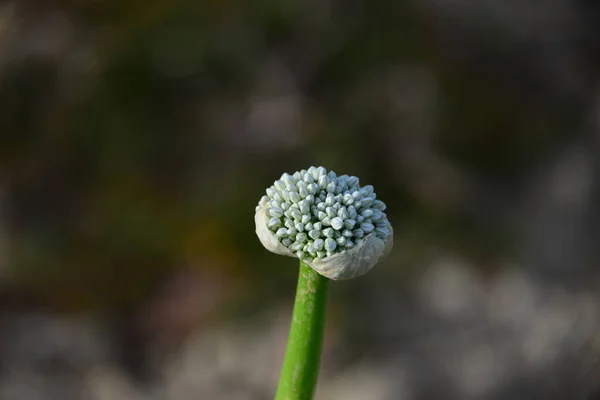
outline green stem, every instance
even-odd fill
[[[312,400],[318,374],[325,320],[327,289],[329,280],[318,273],[301,261],[295,302],[286,352],[275,400]]]

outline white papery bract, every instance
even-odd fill
[[[345,175],[339,176],[323,167],[311,167],[291,175],[285,173],[268,189],[256,208],[255,220],[257,236],[268,250],[275,253],[299,258],[322,275],[332,279],[347,279],[365,274],[383,257],[389,252],[393,243],[393,230],[385,213],[386,205],[376,197],[373,186],[369,185],[361,187],[357,177]]]

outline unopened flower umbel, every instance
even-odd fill
[[[256,208],[255,220],[257,235],[264,246],[271,252],[298,258],[322,275],[332,279],[347,279],[365,274],[383,257],[389,252],[393,243],[393,231],[385,213],[386,205],[376,198],[372,185],[360,186],[358,177],[344,175],[338,176],[322,167],[310,167],[309,169],[296,172],[292,175],[285,173],[268,189]]]

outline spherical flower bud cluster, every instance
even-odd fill
[[[310,167],[309,169],[296,172],[292,175],[285,173],[268,189],[256,208],[256,216],[257,234],[267,249],[276,253],[298,257],[322,274],[333,279],[342,279],[364,274],[382,257],[389,251],[392,243],[392,228],[385,213],[386,205],[377,199],[371,184],[360,188],[358,177],[344,175],[338,176],[322,167]]]

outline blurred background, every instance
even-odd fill
[[[260,0],[250,3],[234,0],[5,0],[0,2],[0,400],[272,399],[283,357],[297,276],[295,260],[267,253],[254,234],[253,210],[264,191],[282,173],[320,165],[372,185],[387,204],[396,244],[390,256],[364,278],[331,284],[327,330],[317,400],[556,399],[600,399],[600,247],[600,90],[600,6],[592,1],[421,0],[417,1]]]

